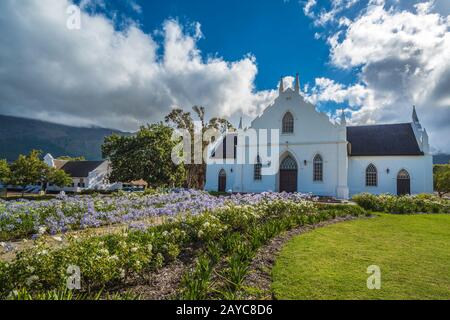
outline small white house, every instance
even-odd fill
[[[61,191],[78,193],[84,190],[115,190],[121,188],[121,184],[110,184],[108,180],[108,175],[111,169],[109,161],[70,161],[55,159],[51,154],[47,154],[44,158],[44,162],[51,167],[63,170],[72,178],[72,185],[61,189],[60,187],[53,185],[48,186],[47,190],[57,192]]]
[[[402,194],[433,193],[433,162],[426,130],[421,125],[414,107],[411,123],[365,126],[347,126],[344,112],[340,123],[332,123],[327,115],[316,110],[315,106],[305,100],[300,93],[300,83],[297,75],[295,89],[284,89],[281,80],[279,91],[279,95],[271,105],[267,107],[261,115],[252,121],[250,128],[232,133],[227,133],[212,146],[207,172],[205,189],[210,191],[243,192],[255,193],[269,191],[305,192],[320,196],[328,196],[345,199],[360,192]],[[269,148],[276,147],[279,166],[276,170],[276,174],[262,175],[262,168],[270,165],[273,158],[268,155],[258,153],[251,163],[237,163],[237,154],[242,153],[248,159],[251,155],[248,144],[238,142],[239,137],[244,136],[251,128],[256,131],[278,129],[278,146],[274,146],[268,138],[265,146]],[[224,159],[228,160],[224,164],[213,162]],[[265,144],[258,141],[258,151]]]

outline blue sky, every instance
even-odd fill
[[[26,1],[2,0],[0,4],[0,88],[0,114],[22,116],[78,126],[99,126],[131,131],[146,123],[161,121],[172,108],[179,107],[189,110],[194,105],[206,106],[208,116],[224,116],[236,124],[242,115],[246,125],[275,99],[280,76],[285,76],[286,86],[299,71],[304,98],[329,115],[332,121],[344,108],[350,125],[411,122],[412,105],[416,105],[422,124],[428,131],[433,150],[450,152],[450,140],[441,138],[450,135],[450,0],[236,0],[168,0],[164,1],[136,0],[30,0]],[[79,6],[80,26],[74,29],[67,27],[73,4]]]
[[[192,23],[200,22],[203,37],[198,43],[198,47],[202,52],[203,56],[216,55],[223,57],[227,61],[232,61],[240,59],[247,54],[255,55],[258,68],[258,74],[256,80],[256,90],[265,90],[274,88],[279,80],[280,76],[293,75],[297,72],[301,73],[302,82],[314,82],[315,78],[320,76],[333,78],[341,82],[346,83],[354,81],[355,72],[338,70],[329,64],[329,46],[321,39],[315,39],[316,32],[321,31],[313,26],[311,19],[304,14],[302,8],[303,2],[280,0],[230,0],[226,1],[214,0],[207,0],[133,1],[141,7],[138,13],[133,8],[128,0],[118,0],[105,3],[105,8],[96,6],[94,11],[103,13],[111,17],[117,16],[116,27],[121,28],[124,19],[131,18],[139,23],[143,31],[150,34],[161,28],[162,23],[169,18],[175,19],[188,29]],[[328,3],[324,1],[324,7],[329,7]],[[354,13],[358,12],[356,7]]]

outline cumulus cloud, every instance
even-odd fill
[[[339,103],[347,103],[352,111],[352,122],[360,124],[371,123],[409,122],[412,106],[416,105],[423,124],[431,134],[431,142],[435,150],[450,151],[450,142],[446,137],[450,136],[450,28],[449,17],[434,11],[434,1],[423,1],[408,10],[392,6],[387,7],[383,1],[371,1],[369,6],[352,21],[344,24],[344,28],[331,35],[327,40],[331,51],[330,55],[332,64],[342,69],[359,70],[358,81],[353,85],[343,85],[328,79],[318,78],[313,89],[313,97],[317,102],[328,101]]]
[[[190,108],[194,105],[204,105],[212,116],[223,116],[228,117],[242,113],[253,116],[272,100],[276,91],[255,92],[254,82],[257,71],[255,57],[248,55],[237,61],[226,61],[219,57],[204,59],[197,45],[202,36],[199,23],[188,30],[174,20],[166,20],[158,34],[163,36],[163,43],[159,43],[150,35],[143,32],[136,24],[132,23],[122,30],[116,30],[113,22],[104,15],[82,12],[80,30],[69,30],[66,26],[67,16],[66,9],[72,3],[68,0],[35,0],[25,1],[3,0],[0,4],[0,37],[0,113],[30,117],[76,125],[95,125],[133,130],[143,123],[158,121],[174,107]],[[91,0],[80,3],[82,8],[94,4]],[[96,0],[94,5],[102,5],[102,0]]]

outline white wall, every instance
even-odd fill
[[[298,192],[311,192],[317,195],[337,196],[337,185],[347,186],[347,174],[338,175],[339,169],[347,170],[346,152],[347,148],[346,133],[345,127],[331,123],[327,115],[316,111],[315,107],[307,102],[297,93],[289,88],[277,98],[272,105],[267,108],[262,115],[253,121],[251,129],[279,129],[279,144],[275,145],[269,138],[269,143],[278,151],[280,161],[290,154],[296,159],[299,171],[298,182]],[[221,165],[216,164],[207,166],[207,177],[206,190],[218,190],[218,174],[223,167],[227,173],[227,189],[236,192],[250,192],[279,191],[279,175],[266,175],[259,181],[254,181],[254,164],[236,165]],[[323,159],[323,174],[324,180],[320,182],[313,182],[313,159],[319,153]],[[288,111],[294,116],[294,134],[282,134],[282,119]],[[271,158],[259,152],[263,166],[267,166]],[[248,147],[244,151],[247,160],[249,156]],[[342,159],[337,159],[340,154]]]
[[[390,156],[368,157],[350,157],[349,162],[349,183],[350,195],[354,195],[359,193],[366,192],[377,194],[388,193],[397,194],[397,175],[400,170],[404,169],[408,171],[411,179],[411,194],[428,193],[433,193],[433,162],[431,154],[423,156]],[[371,162],[376,166],[378,173],[378,187],[365,187],[365,172],[367,167]],[[389,174],[386,172],[389,168]]]
[[[226,186],[226,191],[239,192],[241,191],[233,189],[235,181],[235,165],[223,164],[213,164],[207,166],[205,190],[210,191],[218,191],[218,179],[219,172],[223,169],[225,170],[227,175]]]
[[[299,171],[297,191],[322,196],[332,196],[345,199],[352,195],[363,192],[368,192],[377,194],[386,193],[397,194],[397,173],[402,169],[406,169],[411,177],[411,190],[412,194],[433,192],[432,155],[418,156],[378,157],[347,157],[346,127],[339,124],[331,123],[327,115],[316,111],[315,106],[307,102],[298,93],[288,89],[277,97],[273,104],[268,107],[263,113],[252,122],[251,129],[279,129],[279,144],[275,145],[268,138],[268,143],[277,148],[281,160],[289,153],[296,159]],[[229,164],[223,165],[216,164],[207,166],[207,175],[206,190],[218,191],[218,174],[223,167],[227,173],[227,191],[238,192],[250,192],[279,191],[279,179],[278,174],[263,177],[261,181],[254,181],[254,164],[238,165]],[[378,168],[378,187],[365,187],[365,170],[371,162]],[[313,159],[319,153],[323,159],[323,182],[313,182]],[[294,134],[282,134],[282,120],[286,112],[291,112],[294,117]],[[263,166],[267,164],[270,159],[267,155],[260,153]],[[248,147],[244,152],[248,160]],[[390,173],[385,172],[390,168]]]

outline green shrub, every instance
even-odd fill
[[[396,196],[387,194],[379,195],[375,195],[364,193],[353,197],[353,199],[358,205],[367,210],[390,213],[397,214],[431,213],[450,213],[450,201],[431,195],[403,196]]]

